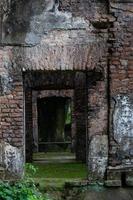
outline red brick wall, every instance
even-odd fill
[[[122,4],[112,4],[112,6],[110,10],[113,14],[117,20],[113,23],[113,27],[109,29],[109,33],[113,36],[109,38],[110,42],[110,52],[111,52],[109,60],[109,65],[110,69],[109,73],[110,79],[110,88],[111,106],[111,110],[113,110],[114,102],[112,99],[119,95],[131,96],[133,93],[133,17],[132,8],[133,4],[128,3],[130,4],[120,3]],[[116,155],[119,148],[117,143],[113,140],[113,131],[111,128],[110,155],[110,164],[114,166],[115,166],[122,163],[122,161],[118,159]],[[113,115],[112,111],[110,115]]]
[[[21,147],[22,147],[24,143],[23,138],[24,138],[23,129],[23,90],[22,83],[16,82],[14,82],[13,85],[14,85],[13,92],[10,94],[9,95],[0,97],[0,108],[1,106],[0,112],[1,110],[0,115],[1,117],[0,122],[1,126],[0,127],[0,136],[4,141],[8,142],[14,146]]]
[[[23,147],[24,143],[24,139],[23,116],[23,85],[21,72],[20,74],[18,70],[13,69],[11,65],[11,61],[12,53],[10,48],[4,48],[0,50],[0,71],[1,85],[1,89],[0,94],[1,92],[0,99],[0,138],[5,141],[15,146],[19,147]]]
[[[129,184],[127,181],[127,171],[131,169],[133,164],[133,151],[132,153],[133,145],[132,125],[133,115],[132,117],[133,109],[133,12],[132,7],[133,9],[133,3],[129,3],[128,1],[121,3],[111,3],[110,8],[110,12],[116,19],[112,26],[109,30],[109,67],[110,103],[110,122],[109,127],[110,125],[109,148],[109,169],[108,178],[111,179],[117,180],[116,185],[121,185],[121,177],[125,169],[126,174],[124,174],[124,180],[125,180],[124,184]],[[114,174],[110,175],[110,171],[114,170]]]
[[[110,64],[110,89],[111,95],[113,95],[121,93],[129,93],[133,92],[133,19],[132,8],[133,4],[128,4],[125,3],[121,4],[116,4],[116,8],[115,9],[111,8],[110,10],[113,14],[117,20],[113,23],[113,27],[109,29],[109,33],[113,36],[109,38],[111,44],[110,46],[111,56],[109,66]]]

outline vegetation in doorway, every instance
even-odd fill
[[[87,167],[85,164],[81,163],[48,163],[50,164],[44,163],[46,164],[40,163],[34,163],[32,167],[34,167],[37,169],[38,169],[34,175],[34,171],[30,176],[36,183],[39,183],[40,187],[44,189],[46,187],[62,188],[66,182],[70,182],[77,181],[85,180],[87,176]]]
[[[85,164],[81,163],[57,163],[53,164],[49,163],[51,164],[34,164],[34,166],[38,168],[38,169],[34,177],[43,178],[56,178],[77,179],[86,179],[87,172],[87,168]]]
[[[75,200],[79,193],[79,188],[73,190],[73,189],[74,188],[70,189],[70,194],[66,189],[65,187],[66,183],[70,183],[75,182],[79,183],[83,181],[82,180],[86,179],[87,172],[87,168],[85,164],[81,163],[52,163],[46,164],[48,163],[42,164],[35,163],[33,164],[27,164],[26,169],[26,176],[30,178],[31,180],[33,179],[36,184],[37,184],[40,192],[46,196],[46,194],[53,200],[65,200],[67,195],[70,196],[67,198],[74,198]],[[74,196],[75,194],[75,198]]]

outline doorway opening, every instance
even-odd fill
[[[49,178],[53,180],[53,178],[64,178],[73,179],[73,180],[77,178],[82,179],[87,177],[86,155],[87,127],[87,105],[86,74],[83,72],[46,72],[27,72],[24,77],[25,89],[25,105],[26,139],[26,152],[27,162],[31,162],[39,168],[38,174],[35,176],[39,177],[41,172],[41,175],[44,179]]]
[[[65,97],[56,97],[52,96],[54,97],[48,97],[40,99],[37,100],[38,120],[38,144],[39,152],[44,152],[46,153],[51,152],[74,152],[74,149],[71,126],[72,126],[72,109],[71,98]]]

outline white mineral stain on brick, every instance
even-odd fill
[[[23,164],[24,162],[22,150],[12,146],[9,144],[5,142],[2,142],[0,145],[1,149],[0,147],[0,165],[4,167],[6,171],[7,170],[10,174],[11,172],[11,176],[21,177],[23,173]]]
[[[114,110],[113,120],[113,124],[114,138],[118,143],[122,143],[123,139],[126,138],[132,138],[133,140],[133,105],[129,96],[121,96],[119,95],[116,99],[115,112]],[[123,149],[127,149],[129,145],[127,139],[126,139],[124,143]]]

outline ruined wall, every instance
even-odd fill
[[[125,0],[61,0],[57,1],[51,0],[1,0],[0,5],[0,81],[0,140],[6,142],[11,145],[10,149],[13,151],[16,158],[10,160],[11,166],[15,166],[17,161],[17,156],[21,152],[22,163],[24,158],[24,147],[25,141],[24,139],[25,129],[32,130],[31,123],[26,123],[30,125],[25,127],[24,94],[31,96],[31,88],[38,84],[39,86],[39,80],[34,80],[31,87],[23,86],[23,73],[50,71],[85,71],[87,75],[86,83],[88,96],[88,117],[87,122],[88,126],[87,130],[88,134],[88,166],[93,175],[90,180],[104,179],[107,167],[108,184],[112,184],[108,181],[117,177],[115,171],[118,170],[118,181],[112,182],[121,185],[121,174],[127,170],[125,179],[128,180],[129,170],[132,166],[132,139],[133,135],[132,130],[132,93],[133,89],[132,54],[132,17],[133,19],[132,3]],[[0,150],[0,166],[10,172],[14,171],[14,168],[9,168],[2,156],[4,150]],[[32,113],[32,101],[26,108]],[[31,121],[31,115],[27,116],[26,121]],[[15,174],[22,174],[22,167],[21,170]],[[81,91],[79,86],[79,93],[76,98],[77,98]],[[29,75],[29,81],[33,80]],[[3,143],[5,146],[5,153],[7,144]],[[77,79],[77,89],[78,87],[78,77]],[[108,145],[109,147],[109,155],[108,152]],[[46,80],[45,78],[40,80]]]
[[[22,149],[24,149],[24,143],[23,112],[23,90],[22,75],[19,69],[16,68],[12,63],[12,59],[13,55],[12,52],[12,48],[6,47],[2,48],[1,47],[0,54],[0,108],[0,134],[1,148],[0,155],[1,159],[0,166],[6,170],[7,172],[11,172],[14,177],[16,177],[22,175],[22,168],[24,160],[24,157]],[[6,176],[5,179],[7,178]]]
[[[131,176],[131,172],[133,165],[133,105],[133,2],[126,0],[128,1],[111,1],[110,6],[110,13],[117,19],[113,24],[112,28],[109,29],[110,36],[109,40],[110,44],[109,49],[110,54],[109,61],[109,65],[110,69],[109,73],[110,81],[110,104],[111,108],[110,113],[110,133],[109,164],[109,168],[108,172],[109,178],[116,181],[109,183],[112,184],[121,185],[121,176],[124,176],[124,182],[128,184],[132,184],[130,175],[130,183],[128,180],[130,174]],[[123,171],[127,172],[123,175]],[[112,172],[114,169],[114,173]]]
[[[91,177],[89,174],[89,180],[93,179],[94,180],[100,179],[104,177],[108,162],[108,93],[106,92],[108,87],[107,78],[107,69],[105,66],[104,71],[103,71],[96,72],[95,76],[94,73],[88,75],[88,135],[89,139],[88,148],[88,158],[89,156],[88,163],[89,169],[91,172]],[[107,57],[105,55],[102,62],[100,63],[102,67],[106,65],[106,61]],[[94,79],[91,77],[95,77]]]
[[[101,71],[102,78],[96,79],[97,73],[93,73],[95,74],[92,79],[90,75],[89,80],[87,83],[89,98],[88,108],[89,114],[88,133],[90,134],[88,142],[90,144],[92,140],[92,144],[89,153],[93,147],[94,148],[95,135],[100,135],[106,138],[107,131],[105,131],[107,124],[107,114],[105,109],[107,108],[106,93],[107,84],[106,80],[107,76],[107,53],[108,27],[107,25],[109,20],[113,19],[109,16],[107,16],[108,10],[108,5],[106,1],[91,0],[73,1],[54,1],[30,0],[26,1],[16,0],[11,1],[3,0],[1,3],[1,25],[0,36],[1,44],[1,56],[8,55],[5,57],[6,65],[2,64],[3,68],[9,76],[8,80],[13,79],[14,85],[10,83],[7,85],[13,86],[8,95],[6,92],[4,95],[4,103],[9,109],[12,105],[13,112],[8,111],[10,123],[8,127],[5,131],[3,126],[0,127],[1,132],[6,133],[5,139],[1,133],[1,139],[15,146],[19,149],[23,149],[24,139],[24,129],[32,130],[32,125],[29,123],[25,127],[24,116],[23,88],[24,90],[28,90],[22,86],[22,76],[23,72],[31,71],[50,70],[66,70]],[[94,149],[93,149],[91,154],[88,154],[90,163],[90,169],[103,178],[107,163],[107,144],[105,141],[105,154],[101,154],[101,161],[100,165],[105,165],[104,170],[97,170],[99,166],[97,161],[98,155],[101,150],[101,146],[98,147],[97,154],[93,153]],[[82,95],[82,91],[87,89],[83,88],[81,89],[77,82],[77,87],[80,91],[76,93],[76,98]],[[31,103],[24,106],[32,112],[32,100]],[[26,94],[26,98],[31,97],[31,87]],[[95,127],[95,120],[98,123],[103,123],[102,127]],[[3,109],[1,112],[1,124],[5,114]],[[26,119],[27,122],[31,121],[31,116],[27,114]],[[92,102],[93,97],[89,96],[93,96],[100,100],[93,103]],[[87,116],[83,116],[82,122],[87,123]],[[9,137],[8,132],[11,132],[12,141],[7,141]],[[80,132],[84,131],[81,126],[77,126],[79,131]],[[2,82],[1,87],[6,86],[6,82]],[[17,112],[17,118],[12,116]],[[100,113],[102,113],[102,119],[100,119]],[[2,160],[1,165],[5,167]],[[6,101],[9,97],[10,101]],[[4,75],[2,71],[2,73],[2,78]],[[80,119],[80,112],[79,114],[79,121]],[[3,58],[1,62],[3,64]],[[0,98],[3,98],[2,94]],[[17,137],[15,133],[18,133]],[[22,152],[22,158],[24,153]],[[93,115],[93,110],[95,114]]]
[[[101,2],[98,0],[90,0],[86,1],[86,0],[79,1],[75,0],[73,1],[69,0],[63,1],[49,0],[51,1],[45,0],[46,1],[40,0],[11,0],[13,1],[5,0],[1,0],[3,5],[1,8],[2,15],[1,20],[4,23],[2,24],[1,39],[2,43],[7,44],[22,44],[31,45],[39,43],[44,34],[48,34],[48,32],[59,29],[62,30],[71,30],[75,29],[84,30],[91,25],[90,24],[89,20],[96,18],[98,20],[103,14],[106,19],[107,9],[107,2],[104,0]]]

